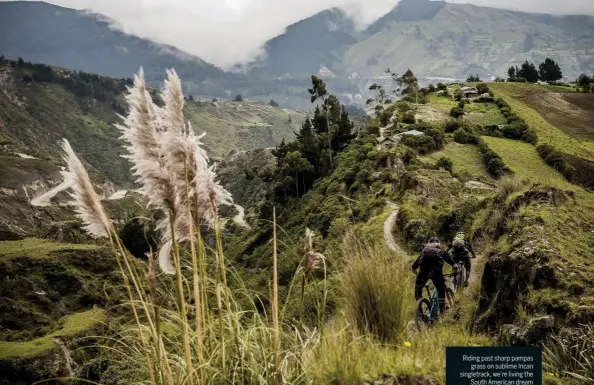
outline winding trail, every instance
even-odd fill
[[[398,254],[403,256],[407,261],[410,257],[398,244],[394,238],[393,233],[396,222],[397,217],[399,210],[399,206],[392,202],[386,202],[393,210],[389,217],[385,220],[383,228],[384,236],[385,243],[388,248]]]
[[[71,186],[70,180],[64,180],[63,182],[44,193],[37,197],[32,199],[30,202],[31,205],[39,207],[45,207],[51,205],[51,199],[60,192],[65,190]]]

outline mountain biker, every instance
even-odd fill
[[[468,239],[466,239],[464,232],[458,232],[455,237],[453,241],[448,245],[447,252],[451,252],[453,260],[457,263],[462,261],[466,270],[466,275],[464,285],[467,288],[469,284],[469,278],[471,270],[471,263],[469,253],[472,254],[472,259],[476,258],[476,255]]]
[[[440,246],[440,240],[436,237],[431,237],[412,266],[413,271],[419,270],[416,278],[415,289],[415,297],[417,301],[422,297],[422,291],[428,280],[431,279],[438,293],[439,311],[441,315],[445,308],[445,298],[446,294],[445,281],[443,274],[443,267],[444,261],[455,267],[455,263],[447,252],[443,251]]]

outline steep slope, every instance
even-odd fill
[[[122,158],[123,150],[120,133],[114,125],[120,122],[118,115],[125,113],[126,107],[121,93],[125,90],[125,81],[25,63],[1,61],[0,69],[0,211],[6,220],[2,228],[11,223],[22,229],[24,223],[18,217],[35,218],[29,203],[63,181],[59,171],[63,164],[59,142],[62,138],[67,138],[86,164],[99,190],[108,198],[119,188],[131,189],[133,185],[127,160]],[[282,140],[291,138],[304,118],[303,114],[254,102],[227,102],[205,103],[186,101],[185,112],[197,133],[208,133],[203,140],[208,151],[214,159],[224,158],[231,150],[251,150],[276,146]],[[28,220],[33,228],[38,221]],[[62,201],[59,194],[56,199]]]
[[[42,2],[4,2],[0,3],[0,54],[12,59],[22,56],[25,60],[50,64],[118,78],[128,77],[143,65],[148,81],[155,85],[159,82],[165,67],[175,67],[180,76],[190,80],[187,85],[189,90],[200,87],[200,91],[205,95],[224,95],[225,83],[236,77],[209,63],[170,46],[157,43],[121,32],[113,26],[114,21],[102,15],[57,6]]]

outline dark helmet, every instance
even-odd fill
[[[438,237],[436,236],[434,236],[430,238],[429,237],[428,244],[439,244],[440,242]]]

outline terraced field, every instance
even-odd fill
[[[551,87],[526,84],[510,83],[494,83],[489,86],[495,93],[497,97],[503,98],[519,116],[523,118],[536,132],[539,138],[539,143],[545,143],[552,144],[563,152],[586,159],[594,160],[594,143],[592,139],[594,132],[591,123],[594,116],[594,94],[579,94],[567,92],[554,92]]]

